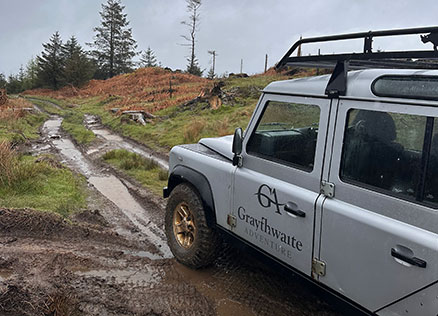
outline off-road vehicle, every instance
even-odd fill
[[[438,27],[349,34],[303,39],[294,44],[277,66],[334,67],[333,74],[271,83],[264,90],[246,130],[237,129],[234,135],[219,138],[203,139],[197,144],[175,146],[170,153],[170,176],[163,195],[168,198],[165,223],[169,246],[177,260],[190,267],[197,268],[207,265],[215,258],[219,243],[219,231],[233,236],[364,310],[379,315],[438,315],[438,74],[437,53],[434,49],[417,51],[372,51],[373,38],[414,34],[422,40],[438,38]],[[299,45],[360,38],[364,40],[364,52],[340,54],[290,57]]]

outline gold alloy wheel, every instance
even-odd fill
[[[191,247],[195,241],[196,233],[196,227],[195,223],[193,219],[193,215],[189,207],[186,203],[182,202],[175,207],[173,218],[173,229],[174,235],[179,244],[183,247],[187,249]]]

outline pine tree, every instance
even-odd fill
[[[207,74],[207,78],[210,79],[214,79],[216,76],[215,72],[212,66]]]
[[[189,20],[180,22],[184,25],[186,25],[189,31],[189,36],[185,35],[181,35],[189,44],[182,44],[185,46],[190,46],[190,54],[187,60],[188,63],[186,71],[191,74],[198,75],[196,76],[201,76],[203,72],[198,65],[198,61],[195,54],[196,34],[199,29],[199,9],[201,5],[201,0],[186,0],[187,6],[187,10],[189,13]]]
[[[55,90],[59,89],[63,84],[63,80],[64,76],[63,72],[64,64],[64,60],[62,48],[62,41],[60,36],[58,32],[55,32],[50,39],[48,43],[43,44],[44,50],[37,58],[39,70],[38,73],[38,79],[42,85],[50,87]]]
[[[123,13],[124,6],[122,6],[120,0],[108,0],[106,4],[102,4],[102,10],[100,13],[101,19],[101,26],[93,28],[95,33],[94,42],[89,44],[94,48],[92,54],[99,68],[99,71],[104,78],[112,77],[119,74],[131,71],[134,65],[132,58],[137,54],[135,50],[137,47],[136,42],[132,36],[132,29],[128,28],[129,22],[127,19],[127,14]]]
[[[22,92],[22,86],[21,82],[18,77],[12,74],[10,74],[7,81],[6,88],[8,94],[14,94]]]
[[[66,43],[63,47],[64,65],[65,63],[64,74],[64,78],[66,83],[77,87],[81,86],[91,79],[94,73],[94,68],[92,64],[84,52],[82,48],[73,35]]]
[[[35,58],[31,58],[27,64],[26,67],[25,73],[25,77],[23,85],[24,90],[32,89],[37,87],[38,83],[37,79],[39,69],[37,59]]]
[[[0,89],[5,89],[7,84],[7,83],[6,79],[3,73],[0,73]]]
[[[144,52],[140,59],[140,64],[144,67],[157,67],[157,61],[154,53],[149,46],[148,49],[145,51]]]

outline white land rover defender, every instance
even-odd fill
[[[376,315],[438,315],[438,69],[438,52],[434,49],[419,51],[372,52],[372,40],[376,37],[431,33],[420,38],[424,41],[438,39],[438,27],[371,32],[303,39],[294,44],[276,67],[290,66],[335,67],[332,75],[275,82],[265,88],[246,130],[237,129],[233,136],[200,140],[198,144],[175,146],[170,153],[170,176],[163,195],[168,198],[165,223],[169,246],[178,261],[192,268],[200,268],[214,260],[219,243],[218,234],[225,232],[250,245],[360,308]],[[295,49],[301,44],[352,39],[364,38],[364,51],[360,53],[290,57]]]

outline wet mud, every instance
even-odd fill
[[[96,146],[88,150],[88,154],[105,151],[115,149],[124,149],[138,154],[151,159],[157,162],[159,166],[164,169],[168,169],[168,163],[167,158],[160,155],[142,145],[134,143],[133,141],[126,139],[114,133],[108,129],[101,125],[99,118],[95,116],[91,115],[85,115],[84,122],[85,126],[104,141],[99,145],[101,146]]]
[[[252,253],[247,253],[225,245],[218,260],[209,268],[202,270],[192,270],[178,263],[172,256],[166,242],[163,227],[164,210],[162,201],[150,200],[142,188],[118,175],[99,162],[99,156],[106,150],[135,146],[117,135],[105,132],[95,117],[85,117],[85,124],[98,135],[98,141],[87,148],[78,148],[60,128],[62,117],[51,116],[42,129],[42,139],[33,145],[32,151],[36,153],[51,152],[67,167],[85,176],[88,182],[88,208],[65,219],[53,214],[25,209],[21,210],[0,209],[0,315],[214,315],[339,315],[308,286],[292,274],[272,267],[269,263],[259,261]],[[153,155],[148,151],[139,153],[145,156]]]

